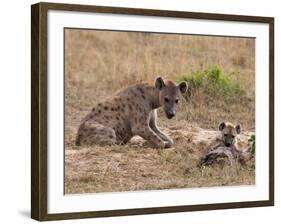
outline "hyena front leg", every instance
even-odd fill
[[[147,128],[141,130],[138,134],[140,136],[146,140],[154,146],[154,147],[159,148],[167,148],[170,146],[162,140],[151,128],[147,127]]]
[[[142,124],[134,125],[132,128],[133,135],[138,135],[144,139],[146,140],[154,146],[152,147],[161,148],[166,148],[169,146],[152,130],[146,122],[145,122]]]
[[[153,110],[150,115],[149,126],[163,141],[167,142],[167,146],[172,147],[173,143],[173,140],[168,136],[160,130],[159,129],[157,125],[157,111],[155,110]]]

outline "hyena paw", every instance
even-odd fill
[[[168,141],[170,142],[165,142],[165,148],[171,148],[173,144],[173,142]]]

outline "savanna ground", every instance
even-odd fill
[[[215,136],[220,122],[229,121],[235,124],[241,123],[243,148],[248,147],[248,139],[255,129],[255,47],[254,39],[246,38],[214,37],[186,35],[172,35],[85,30],[65,29],[65,194],[78,193],[148,190],[179,188],[255,184],[255,164],[254,157],[244,165],[237,164],[234,168],[226,164],[199,168],[197,164],[203,151],[210,140]],[[187,80],[191,90],[182,100],[177,109],[176,117],[169,121],[165,116],[160,108],[158,112],[158,122],[161,129],[170,134],[175,143],[173,149],[157,149],[151,148],[139,137],[133,138],[127,145],[79,147],[75,146],[75,138],[78,126],[82,119],[98,101],[124,87],[142,81],[153,83],[156,76],[160,76],[176,81]]]

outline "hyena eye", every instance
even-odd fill
[[[167,97],[164,98],[165,102],[169,102],[169,98]]]
[[[179,100],[177,99],[176,99],[175,102],[177,105]]]

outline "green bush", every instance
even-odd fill
[[[248,140],[250,143],[250,151],[254,156],[255,152],[255,135],[253,135],[255,134],[251,135],[250,139]]]
[[[226,98],[230,98],[243,95],[245,92],[242,87],[240,83],[237,80],[233,79],[233,74],[229,75],[223,73],[221,69],[217,66],[214,66],[209,68],[204,71],[196,71],[191,73],[190,75],[187,74],[181,75],[176,82],[187,81],[190,87],[191,87],[191,91],[195,91],[200,88],[204,88],[203,89],[207,94],[216,95],[220,95]]]

